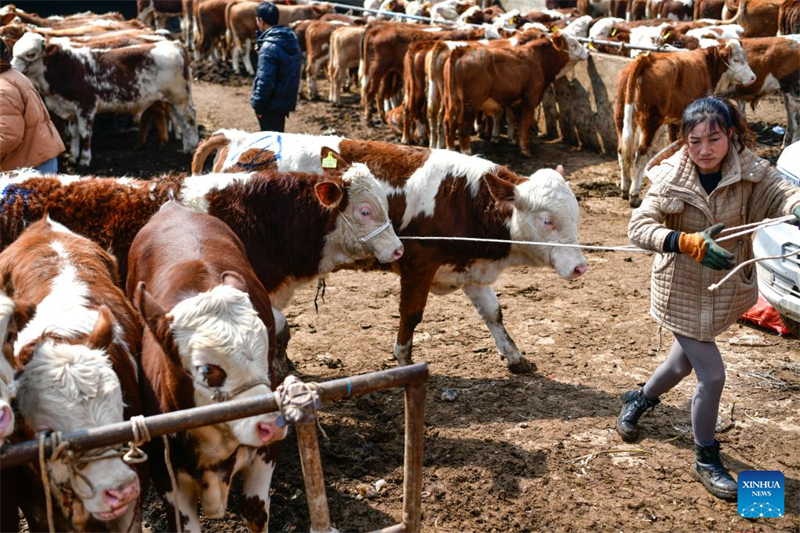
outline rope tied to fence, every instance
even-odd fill
[[[307,383],[290,374],[275,391],[275,397],[280,413],[277,423],[280,427],[291,424],[316,422],[324,438],[329,438],[317,419],[316,414],[322,404],[319,392],[319,386],[316,382]]]
[[[133,441],[129,442],[130,449],[123,459],[127,464],[134,464],[146,461],[148,457],[146,453],[138,447],[150,441],[152,438],[145,416],[141,415],[131,416],[131,428],[134,436]],[[176,531],[182,533],[182,524],[180,520],[180,513],[177,500],[177,494],[178,490],[176,477],[174,471],[171,461],[169,441],[166,433],[162,438],[164,449],[164,458],[172,489],[176,495],[175,501],[173,507],[175,517]],[[127,459],[130,454],[131,459]]]

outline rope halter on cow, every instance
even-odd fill
[[[220,387],[211,387],[197,380],[193,380],[194,385],[201,388],[210,396],[211,400],[218,403],[226,401],[242,394],[258,386],[263,385],[270,389],[270,382],[265,379],[254,379],[239,386],[230,391],[226,391]]]
[[[361,236],[343,211],[338,211],[340,215],[362,246],[365,252],[369,253],[367,246],[368,242],[393,225],[392,222],[386,210],[384,209],[379,197],[370,191],[369,193],[376,201],[377,205],[381,207],[381,215],[385,216],[386,222],[365,236]]]
[[[50,464],[57,461],[63,463],[67,470],[67,481],[60,483],[53,482],[53,486],[61,493],[63,503],[68,512],[72,515],[73,494],[78,496],[82,500],[88,500],[95,497],[97,490],[88,477],[81,472],[81,468],[91,462],[117,458],[121,458],[127,464],[137,464],[147,461],[148,455],[138,447],[143,443],[137,435],[136,429],[134,429],[135,441],[129,443],[128,447],[121,446],[100,448],[84,452],[78,452],[71,450],[69,441],[63,439],[62,432],[56,431],[49,433],[52,451],[49,459],[45,455],[47,434],[43,432],[39,434],[39,463],[41,479],[45,493],[48,526],[51,533],[55,532],[51,495],[51,479]],[[77,482],[78,478],[87,489],[83,489]]]

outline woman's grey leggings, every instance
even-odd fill
[[[725,367],[715,341],[705,342],[674,334],[676,339],[666,361],[657,368],[644,387],[644,394],[654,400],[674,387],[694,370],[698,381],[693,398],[691,414],[694,439],[698,445],[711,445],[715,439],[715,430],[720,400],[725,381]]]

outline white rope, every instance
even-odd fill
[[[629,245],[625,246],[594,246],[577,244],[554,242],[520,241],[513,240],[493,239],[458,237],[432,236],[398,236],[402,240],[433,240],[456,241],[481,242],[508,244],[536,245],[543,246],[573,248],[606,251],[614,251],[635,252],[654,253],[651,251]]]
[[[740,269],[748,265],[756,262],[768,260],[783,259],[797,255],[800,255],[800,251],[794,251],[786,254],[774,256],[755,258],[746,261],[739,264],[717,283],[709,286],[708,290],[712,292],[716,290],[720,286],[727,281]]]
[[[754,232],[760,229],[792,221],[797,220],[794,215],[787,215],[787,216],[771,219],[765,219],[761,221],[723,229],[722,232],[725,233],[746,228],[750,228],[715,240],[717,242],[722,242],[746,234]]]

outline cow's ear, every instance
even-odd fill
[[[516,196],[516,186],[492,173],[486,173],[484,177],[492,197],[499,202],[513,202]]]
[[[555,169],[562,177],[566,177],[566,173],[564,168],[563,166],[559,164]]]
[[[237,272],[233,271],[226,271],[221,274],[221,283],[224,285],[230,286],[242,292],[247,293],[247,285],[242,275]]]
[[[113,341],[115,326],[117,322],[114,316],[106,305],[101,305],[98,311],[98,318],[86,344],[91,348],[101,350],[107,349]]]
[[[134,293],[133,303],[135,307],[140,314],[146,326],[156,339],[164,353],[171,357],[180,357],[171,331],[170,324],[173,319],[151,295],[147,290],[145,282],[139,282]]]
[[[568,44],[560,33],[554,33],[551,38],[554,48],[559,51],[568,51]]]
[[[59,48],[58,46],[53,44],[50,44],[45,47],[45,53],[47,56],[51,56],[57,52]]]
[[[343,198],[343,192],[337,183],[330,181],[324,181],[316,184],[315,187],[315,192],[320,202],[327,208],[332,209],[337,207]]]
[[[4,26],[11,23],[17,16],[17,14],[13,12],[10,12],[0,17],[0,26]]]
[[[321,166],[325,174],[339,174],[348,164],[339,153],[332,149],[324,146],[321,150]]]

